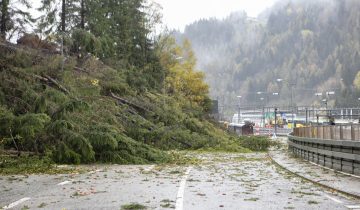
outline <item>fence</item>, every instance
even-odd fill
[[[293,134],[294,136],[308,138],[322,139],[335,140],[345,140],[360,141],[360,125],[338,125],[334,126],[316,126],[299,128],[295,128]]]
[[[296,155],[315,163],[340,171],[360,175],[360,125],[338,125],[334,126],[319,126],[299,128],[295,128],[293,133],[289,137],[289,149]]]

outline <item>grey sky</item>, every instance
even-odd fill
[[[212,17],[223,18],[227,16],[232,12],[239,11],[244,11],[251,17],[256,17],[259,13],[268,8],[272,6],[277,0],[154,0],[162,5],[163,9],[163,16],[164,14],[163,22],[171,29],[178,29],[183,30],[186,25],[191,23],[202,18],[207,18]]]
[[[152,0],[162,5],[163,21],[170,29],[178,29],[183,30],[185,26],[193,22],[202,18],[208,18],[212,17],[223,18],[227,16],[232,12],[240,11],[244,11],[251,17],[256,17],[259,13],[268,8],[272,6],[277,0]],[[35,8],[39,6],[39,0],[30,0],[34,3],[32,4]],[[33,13],[37,13],[34,10]]]

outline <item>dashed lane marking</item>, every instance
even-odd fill
[[[3,210],[8,209],[9,209],[13,208],[18,205],[22,203],[31,199],[32,198],[26,197],[24,198],[23,198],[8,205],[9,206],[5,206],[1,209],[5,209]]]
[[[184,176],[182,178],[177,195],[176,201],[176,205],[175,209],[178,210],[183,210],[184,197],[186,182],[190,173],[192,169],[192,167],[188,167],[186,171]]]
[[[62,186],[68,184],[69,184],[73,181],[70,180],[68,180],[57,184],[58,186]]]

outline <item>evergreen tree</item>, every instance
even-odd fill
[[[32,18],[30,14],[30,13],[26,11],[31,7],[28,0],[20,0],[15,2],[11,0],[0,0],[0,34],[1,38],[6,39],[6,38],[11,39],[13,35],[20,32],[24,32],[27,25],[31,24],[34,20]]]
[[[85,17],[87,8],[86,7],[88,1],[82,0],[81,1],[75,0],[42,0],[40,9],[38,10],[45,13],[40,18],[39,26],[39,30],[41,33],[50,34],[58,32],[65,33],[70,33],[76,28],[85,29]]]

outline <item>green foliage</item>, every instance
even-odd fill
[[[50,117],[45,114],[39,114],[29,113],[19,116],[15,116],[8,110],[0,106],[0,140],[2,140],[1,137],[7,141],[1,141],[6,147],[14,147],[17,149],[29,150],[33,150],[37,148],[37,138],[39,137],[44,133],[46,125],[50,122]]]
[[[30,2],[27,0],[23,0],[16,2],[11,1],[13,0],[2,0],[0,3],[0,37],[4,39],[8,38],[9,40],[14,37],[13,36],[13,35],[21,32],[26,30],[27,27],[34,21],[31,16],[28,10],[31,6]]]
[[[0,140],[1,142],[1,137],[10,137],[13,129],[14,131],[15,121],[15,117],[11,111],[2,106],[0,106]]]
[[[250,137],[241,137],[237,140],[240,141],[240,145],[253,151],[266,151],[272,146],[276,144],[267,137],[252,136]]]
[[[147,209],[147,207],[141,204],[136,203],[132,203],[130,204],[126,204],[121,206],[121,210],[142,210]]]
[[[119,132],[114,128],[108,125],[97,125],[99,126],[94,126],[90,128],[86,135],[93,147],[95,152],[99,152],[100,153],[103,151],[113,151],[117,149],[118,145],[117,139],[116,139]]]
[[[9,53],[0,51],[0,65],[4,64],[6,68],[0,71],[0,145],[2,149],[16,149],[42,155],[57,163],[70,163],[75,164],[99,162],[126,164],[138,164],[175,162],[174,157],[163,150],[214,148],[235,151],[245,150],[231,140],[228,135],[205,120],[208,96],[203,74],[194,71],[195,59],[189,43],[185,44],[183,54],[186,58],[186,63],[174,62],[172,78],[182,84],[172,83],[174,92],[164,89],[165,77],[170,75],[170,69],[164,65],[152,46],[152,41],[148,40],[149,34],[145,12],[142,12],[144,0],[125,0],[120,4],[116,1],[102,1],[92,0],[86,2],[86,10],[95,12],[87,20],[86,29],[77,29],[76,20],[67,23],[66,30],[73,36],[65,37],[64,44],[75,56],[48,55],[36,50],[20,50]],[[59,36],[56,32],[59,21],[56,14],[60,14],[58,0],[44,1],[43,10],[48,12],[41,18],[55,18],[39,28],[55,35],[47,38],[58,40]],[[79,8],[71,8],[66,15],[66,19]],[[109,13],[113,14],[112,18],[106,18]],[[112,95],[122,98],[117,101]],[[69,1],[69,8],[73,3],[76,1]],[[46,80],[45,76],[53,79]],[[52,8],[54,13],[50,14]]]
[[[60,107],[56,112],[57,113],[54,113],[53,117],[57,119],[60,119],[65,115],[70,112],[79,111],[84,111],[89,109],[89,105],[85,102],[80,100],[72,100],[68,102],[67,102]]]
[[[89,32],[84,30],[78,29],[79,30],[74,30],[72,34],[72,42],[71,51],[77,53],[84,55],[88,54],[86,53],[90,53],[101,58],[104,53],[102,48],[102,44],[101,40],[97,38],[92,34]]]
[[[19,135],[21,138],[19,142],[23,147],[28,148],[34,147],[36,138],[40,136],[45,130],[46,125],[50,122],[50,117],[45,114],[38,114],[28,113],[15,118],[15,128],[13,132],[13,136],[15,136]]]
[[[33,156],[34,157],[26,156],[22,156],[20,157],[15,157],[17,158],[9,157],[3,157],[0,161],[0,174],[2,175],[23,174],[27,175],[37,173],[55,174],[58,173],[71,173],[75,171],[73,170],[59,169],[55,167],[54,168],[53,161],[47,157],[39,158],[41,157]]]

